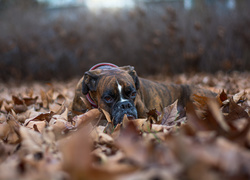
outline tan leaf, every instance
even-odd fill
[[[67,122],[68,120],[68,108],[65,108],[64,112],[61,114],[62,118],[66,120]]]
[[[46,121],[30,121],[26,127],[31,129],[34,130],[35,130],[41,133],[46,126]]]
[[[43,151],[43,140],[41,134],[25,127],[20,126],[20,134],[22,138],[22,148],[26,151],[32,153],[39,152]]]
[[[125,128],[127,126],[129,122],[133,122],[133,124],[138,128],[136,129],[141,130],[145,132],[150,132],[151,130],[151,124],[149,120],[147,118],[143,119],[136,119],[130,120],[128,119],[126,113],[123,118],[123,119],[122,123]]]
[[[164,128],[162,127],[165,125],[153,124],[152,125],[151,131],[156,132],[162,132]]]
[[[112,121],[109,113],[103,109],[101,109],[106,118],[106,120],[110,123],[112,123]]]
[[[4,140],[7,136],[10,131],[10,128],[7,122],[3,122],[5,123],[1,123],[0,126],[0,139]]]
[[[20,138],[20,132],[19,134],[20,125],[14,118],[10,113],[7,118],[7,123],[9,126],[10,130],[8,134],[7,135],[6,140],[8,143],[13,144],[19,143],[21,139]]]
[[[114,141],[112,137],[109,135],[105,133],[101,133],[103,132],[99,133],[99,139],[98,143],[103,144],[113,144]]]
[[[179,115],[178,113],[177,106],[178,101],[177,99],[174,103],[164,108],[164,112],[162,120],[162,125],[170,125],[177,119]]]
[[[3,111],[10,112],[13,108],[14,105],[12,104],[10,104],[5,101],[3,101],[1,109]]]
[[[60,94],[59,93],[55,99],[55,102],[59,104],[61,104],[65,103],[66,99],[64,95]]]
[[[63,106],[59,104],[54,102],[55,103],[50,103],[49,106],[49,110],[55,112],[56,114],[60,114],[59,113],[63,108]]]
[[[70,174],[70,178],[75,179],[86,179],[86,176],[91,173],[90,170],[92,163],[90,154],[91,150],[91,142],[87,132],[86,132],[85,128],[82,128],[74,134],[69,138],[67,139],[68,138],[61,139],[63,140],[59,142],[59,148],[62,153],[63,157],[63,170]]]
[[[116,126],[112,134],[111,135],[115,140],[118,136],[119,137],[121,129],[121,124],[120,124],[116,125]]]
[[[51,119],[49,123],[50,127],[52,127],[56,138],[57,139],[64,137],[67,132],[68,129],[68,131],[75,128],[72,124],[65,119],[62,115],[54,115]]]
[[[243,101],[247,99],[246,98],[247,92],[245,91],[240,91],[240,92],[234,95],[233,94],[233,99],[235,103],[239,103],[237,102],[241,100]]]
[[[95,123],[99,119],[101,118],[101,112],[97,109],[92,109],[87,112],[81,115],[76,116],[73,118],[73,122],[74,121],[76,125],[75,125],[76,127],[88,125],[86,124],[93,122]]]

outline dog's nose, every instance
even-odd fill
[[[131,109],[132,108],[132,104],[131,103],[127,101],[128,102],[123,102],[120,106],[120,107],[122,110]]]

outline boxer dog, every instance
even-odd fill
[[[77,84],[75,95],[72,106],[72,110],[75,111],[86,112],[86,110],[93,108],[99,108],[103,109],[109,113],[114,125],[121,123],[125,114],[130,119],[142,118],[146,117],[148,110],[155,109],[160,112],[163,112],[163,108],[171,104],[178,99],[178,105],[183,106],[191,99],[192,94],[196,94],[208,96],[215,96],[216,94],[210,91],[193,86],[186,85],[168,84],[158,83],[138,77],[136,72],[132,66],[117,67],[116,65],[109,63],[101,63],[94,66],[88,71],[84,75]]]

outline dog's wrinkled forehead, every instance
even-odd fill
[[[96,69],[95,65],[93,69],[92,67],[90,71],[85,72],[83,81],[82,86],[82,92],[85,96],[88,92],[96,92],[96,91],[100,92],[106,89],[117,87],[116,81],[120,83],[118,84],[123,87],[132,86],[133,86],[137,89],[139,89],[139,85],[140,85],[138,77],[135,71],[133,66],[113,67],[105,66],[97,67]]]
[[[103,72],[101,72],[102,76],[100,77],[100,81],[103,83],[99,83],[97,89],[105,90],[108,89],[112,91],[113,91],[117,92],[121,86],[123,88],[131,87],[135,87],[135,84],[133,79],[126,71],[118,69],[109,69],[108,71],[104,70],[100,70]],[[104,86],[105,88],[102,87]]]

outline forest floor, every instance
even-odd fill
[[[74,89],[78,79],[65,82],[52,81],[48,83],[40,82],[32,82],[18,83],[14,82],[0,83],[0,179],[110,179],[152,179],[215,180],[226,179],[231,180],[235,179],[240,180],[250,179],[250,73],[233,72],[229,74],[222,73],[210,74],[199,73],[192,75],[183,74],[170,77],[164,77],[160,76],[147,78],[166,83],[189,84],[197,85],[219,93],[216,99],[211,99],[206,97],[196,96],[194,104],[189,104],[186,108],[186,115],[178,114],[176,103],[164,108],[164,114],[160,114],[153,110],[148,113],[148,117],[144,119],[128,120],[125,116],[122,125],[113,126],[108,114],[104,110],[93,109],[84,114],[72,115],[70,108],[74,95]]]

